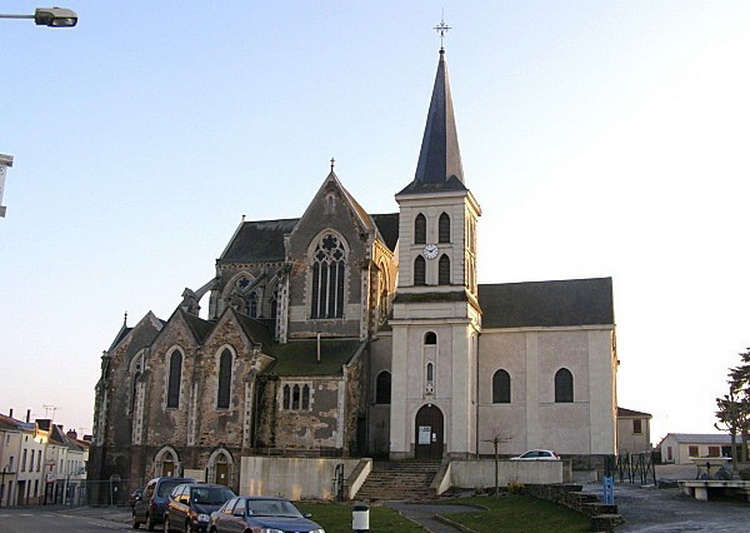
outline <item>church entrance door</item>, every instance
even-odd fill
[[[162,474],[161,472],[162,477],[171,477],[175,476],[174,462],[166,460],[162,464]]]
[[[434,405],[428,404],[419,409],[416,416],[415,427],[415,457],[426,459],[442,459],[444,438],[443,421],[443,415],[440,409]]]
[[[216,465],[215,475],[217,484],[228,485],[228,481],[229,467],[226,462],[218,462]]]

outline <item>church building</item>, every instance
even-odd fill
[[[457,459],[491,455],[496,441],[505,457],[533,448],[551,449],[587,469],[616,452],[616,349],[611,278],[482,285],[477,281],[477,234],[482,211],[463,172],[444,50],[442,46],[415,177],[394,195],[399,212],[372,215],[346,189],[332,167],[300,218],[242,221],[215,262],[215,276],[199,289],[186,289],[172,315],[162,319],[149,312],[134,326],[123,325],[102,357],[100,379],[96,386],[94,432],[89,461],[89,479],[142,479],[162,475],[188,475],[238,488],[240,458],[253,455]],[[206,295],[208,309],[200,313]]]

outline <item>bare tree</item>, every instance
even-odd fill
[[[496,429],[493,433],[491,438],[483,440],[483,442],[493,443],[495,472],[495,497],[499,496],[499,451],[500,445],[508,442],[514,438],[514,435]]]

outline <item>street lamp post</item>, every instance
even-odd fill
[[[13,162],[13,157],[9,155],[0,154],[0,217],[5,217],[6,211],[6,206],[2,205],[5,182],[7,168],[12,166]]]
[[[76,26],[78,20],[78,16],[73,10],[65,8],[53,7],[51,8],[36,8],[34,15],[27,15],[21,14],[17,15],[11,14],[0,14],[0,18],[19,19],[33,19],[37,25],[59,28],[64,28]]]

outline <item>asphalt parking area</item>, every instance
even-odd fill
[[[750,502],[724,500],[700,501],[683,494],[679,488],[661,489],[653,487],[641,487],[637,484],[615,483],[615,502],[626,522],[615,530],[619,533],[649,532],[671,533],[699,531],[729,533],[747,533],[750,529]],[[601,489],[594,485],[586,486],[587,492],[601,492]]]

